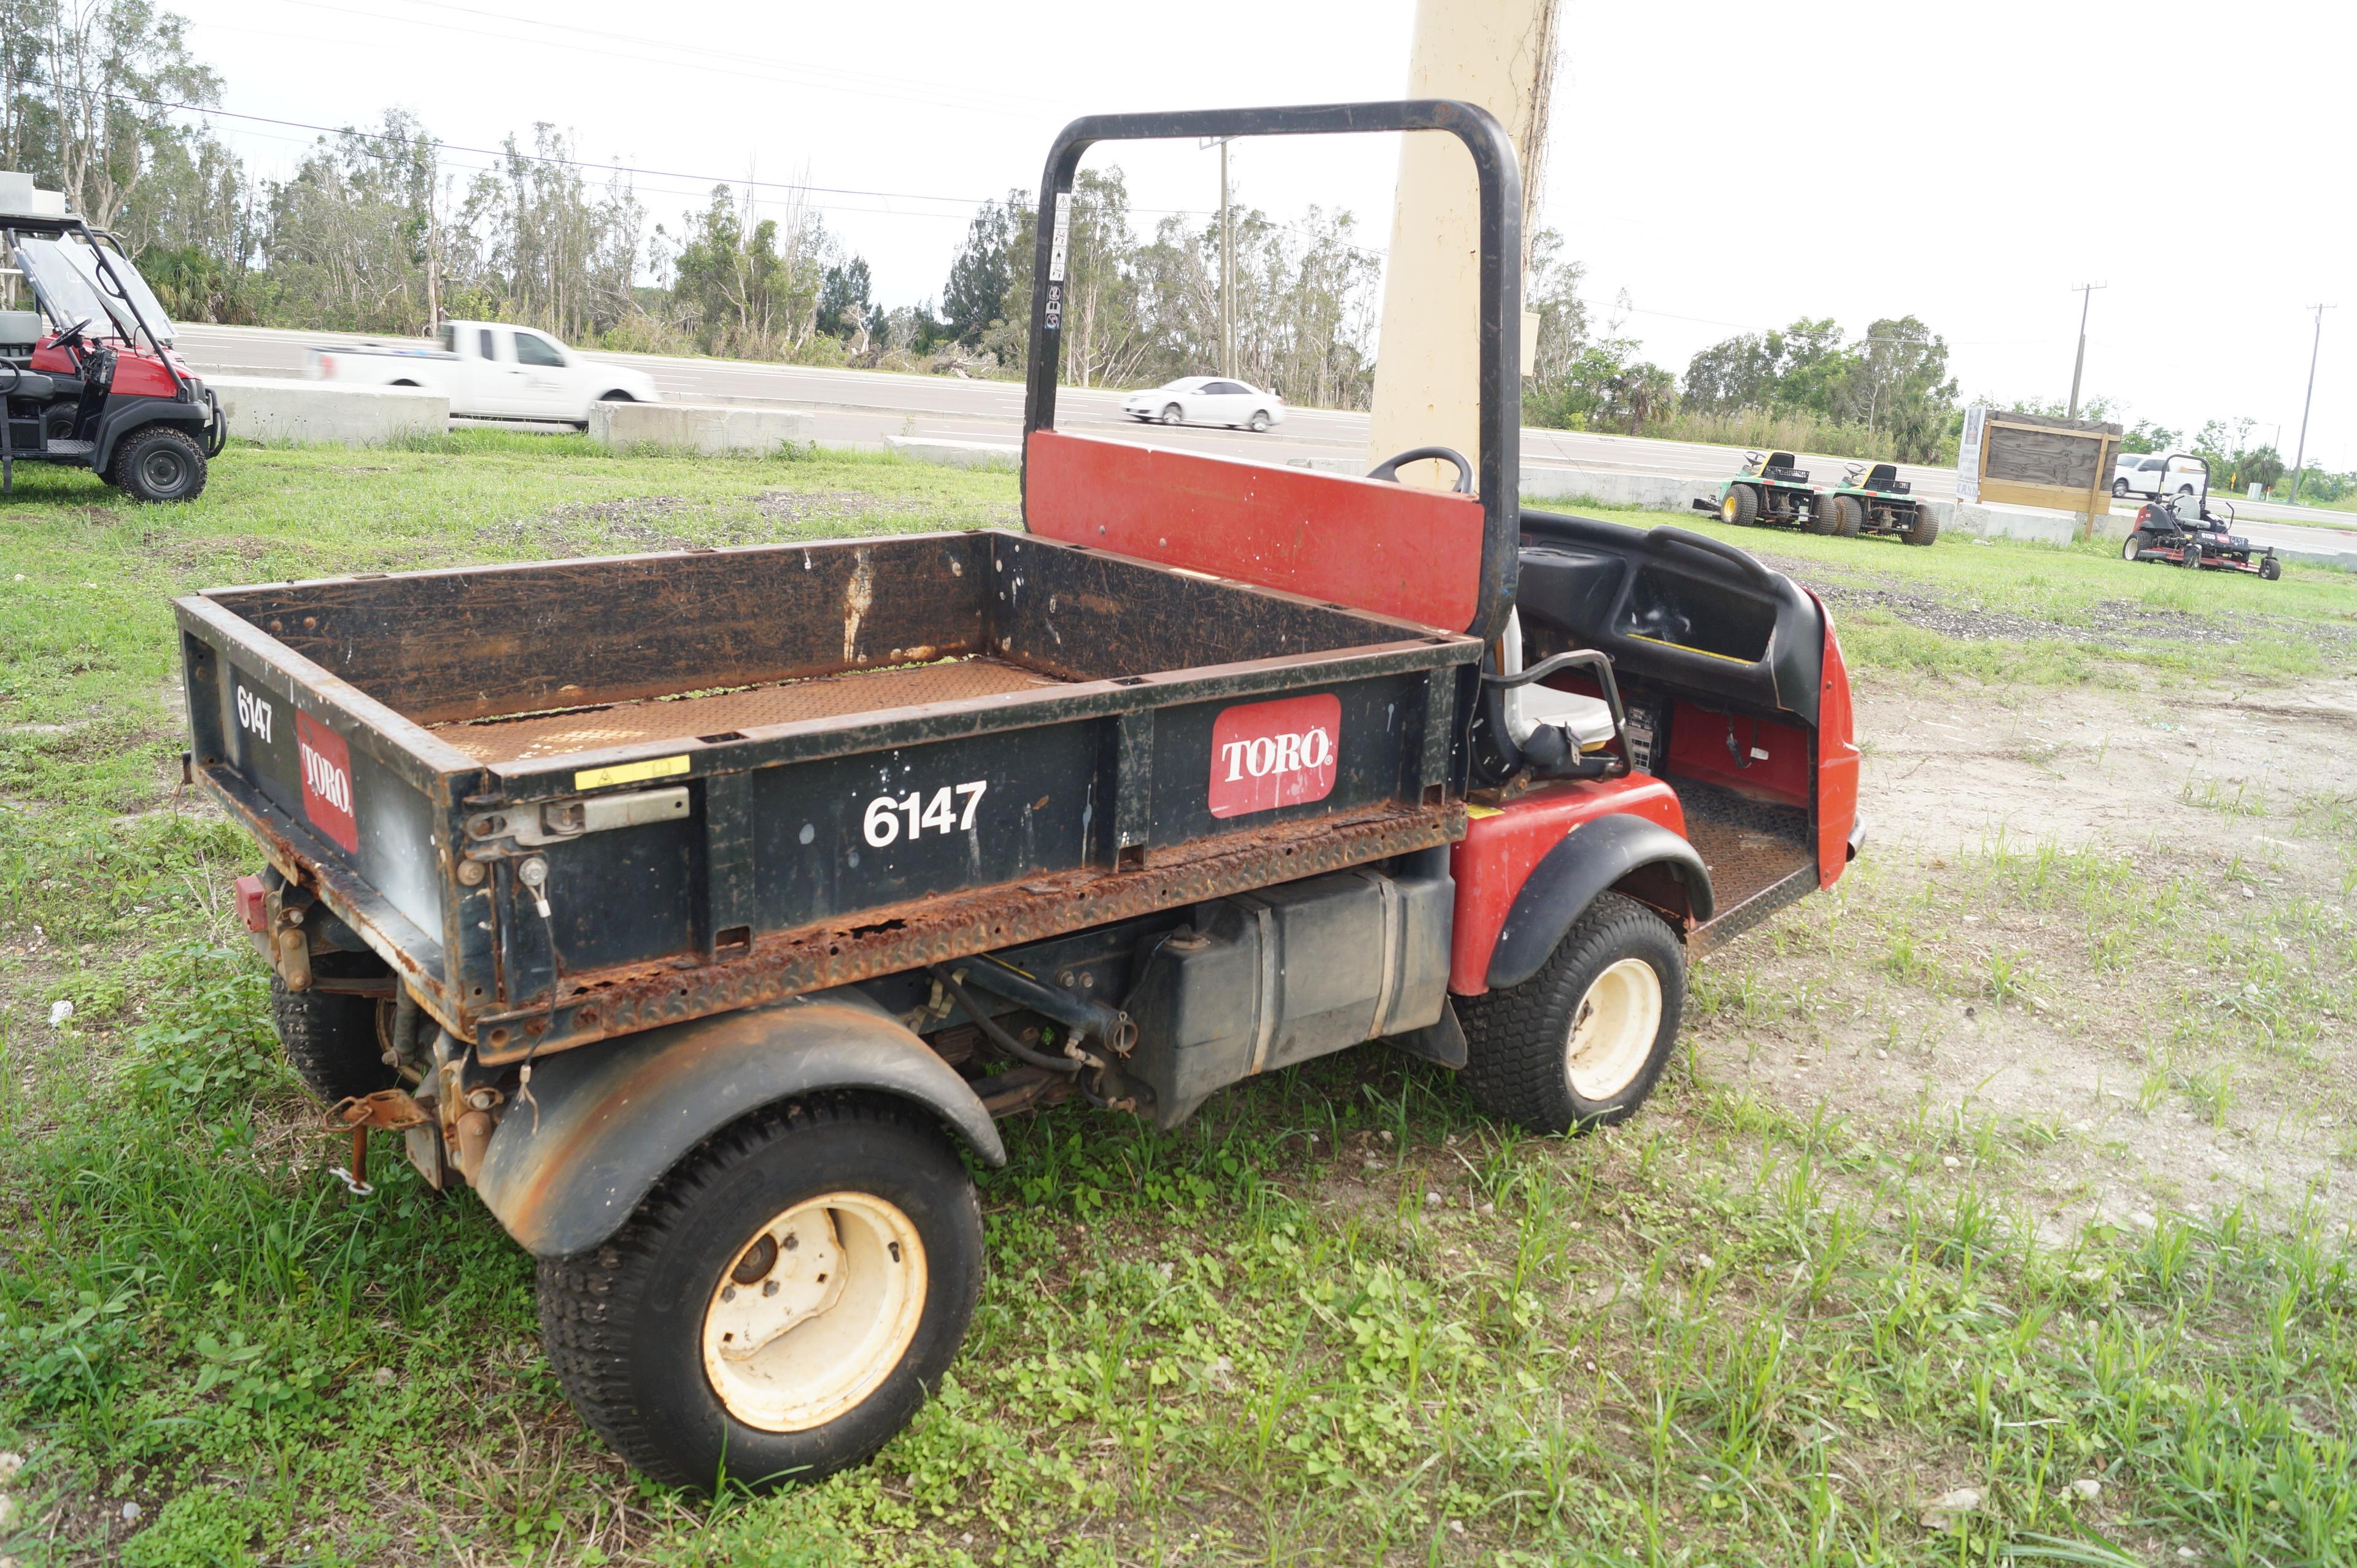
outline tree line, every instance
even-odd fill
[[[587,346],[986,375],[1020,375],[1027,346],[1037,207],[1023,189],[981,205],[952,255],[940,296],[888,308],[875,300],[869,263],[844,244],[803,190],[721,185],[675,220],[654,221],[626,175],[585,165],[574,138],[544,123],[505,139],[487,166],[458,166],[415,118],[401,112],[317,139],[283,179],[256,178],[206,125],[173,105],[216,106],[220,78],[189,50],[181,19],[145,0],[0,0],[0,166],[31,172],[98,227],[116,231],[176,317],[221,322],[415,336],[451,317],[517,320]],[[1523,406],[1530,424],[1935,463],[1953,456],[1962,413],[1944,340],[1915,315],[1877,319],[1853,338],[1829,317],[1728,338],[1693,355],[1682,376],[1648,360],[1627,328],[1626,295],[1599,320],[1586,300],[1584,269],[1552,231],[1531,243],[1525,303],[1540,322]],[[1082,385],[1137,385],[1220,369],[1220,228],[1214,214],[1166,214],[1143,236],[1119,167],[1082,171],[1074,188],[1064,373]],[[1236,375],[1305,405],[1364,409],[1372,398],[1382,278],[1381,254],[1361,244],[1352,215],[1314,208],[1291,223],[1248,205],[1232,209]],[[2277,483],[2281,456],[2249,444],[2247,420],[2238,433],[2214,421],[2190,441],[2224,476]],[[2140,421],[2126,444],[2130,451],[2175,446],[2179,435]],[[2357,492],[2357,478],[2309,470],[2306,494]]]

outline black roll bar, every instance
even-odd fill
[[[1518,162],[1511,139],[1497,119],[1477,105],[1448,99],[1086,116],[1070,123],[1052,144],[1042,177],[1038,218],[1024,435],[1054,427],[1073,184],[1081,156],[1097,142],[1219,137],[1440,131],[1458,136],[1472,158],[1480,188],[1479,382],[1480,403],[1479,492],[1485,517],[1478,604],[1469,633],[1490,642],[1502,631],[1518,577],[1522,193]]]

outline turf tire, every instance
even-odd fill
[[[159,424],[143,426],[123,438],[112,457],[107,475],[109,481],[139,501],[155,504],[191,501],[203,492],[207,478],[207,463],[201,445],[176,426]]]
[[[2131,563],[2137,562],[2141,551],[2148,547],[2150,538],[2143,530],[2135,530],[2124,540],[2122,547],[2122,560]]]
[[[889,1097],[842,1093],[791,1102],[751,1115],[707,1139],[672,1170],[616,1234],[594,1250],[538,1264],[538,1309],[546,1351],[558,1380],[585,1422],[633,1466],[661,1482],[710,1492],[722,1479],[757,1490],[820,1478],[865,1461],[912,1419],[955,1359],[978,1301],[985,1262],[979,1203],[965,1166],[931,1116]],[[894,1203],[913,1223],[925,1250],[928,1290],[914,1337],[875,1391],[834,1419],[801,1432],[758,1431],[735,1418],[715,1392],[701,1359],[705,1315],[722,1276],[738,1259],[744,1235],[797,1202],[835,1191],[865,1192]]]
[[[2279,579],[2281,575],[2281,565],[2278,557],[2267,556],[2263,558],[2260,564],[2258,575],[2264,581],[2275,581]]]
[[[1550,958],[1529,980],[1458,1005],[1468,1037],[1467,1065],[1460,1075],[1473,1101],[1483,1112],[1539,1133],[1562,1133],[1617,1123],[1631,1116],[1653,1090],[1674,1047],[1684,991],[1686,957],[1677,936],[1662,918],[1630,898],[1609,892],[1598,895],[1561,940]],[[1569,1078],[1568,1043],[1582,1001],[1603,972],[1623,958],[1640,958],[1654,969],[1661,989],[1660,1025],[1641,1066],[1615,1095],[1591,1101],[1576,1090]]]
[[[1722,500],[1720,510],[1722,521],[1731,525],[1747,526],[1753,524],[1759,513],[1760,499],[1757,490],[1747,485],[1731,486]]]
[[[1937,515],[1919,505],[1914,513],[1914,520],[1910,528],[1900,531],[1900,537],[1905,544],[1916,546],[1928,546],[1936,542],[1941,528]]]
[[[395,1086],[400,1080],[395,1069],[382,1059],[387,1042],[380,1030],[380,1004],[377,998],[317,991],[291,992],[274,974],[270,982],[273,1014],[284,1054],[291,1069],[308,1091],[327,1104]],[[312,958],[315,977],[364,978],[385,973],[384,963],[369,954],[321,953]]]

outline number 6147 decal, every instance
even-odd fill
[[[945,834],[973,829],[978,804],[986,789],[986,781],[977,780],[938,788],[928,800],[920,790],[902,797],[881,795],[871,800],[865,809],[862,824],[866,842],[872,847],[882,848],[896,843],[902,834],[902,818],[906,819],[906,835],[913,841],[929,831]],[[952,803],[954,793],[963,811]]]

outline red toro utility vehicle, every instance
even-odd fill
[[[192,500],[204,488],[209,459],[221,452],[227,431],[216,399],[172,349],[175,328],[115,237],[66,212],[58,193],[37,190],[24,175],[0,172],[0,230],[15,275],[7,280],[12,304],[20,279],[38,309],[0,308],[0,494],[12,490],[16,463],[37,462],[87,467],[143,502]]]
[[[1530,1129],[1562,1133],[1633,1114],[1673,1052],[1689,959],[1842,874],[1858,842],[1849,688],[1823,606],[1738,550],[1677,530],[1518,511],[1520,182],[1508,136],[1478,107],[1430,101],[1082,119],[1057,139],[1042,182],[1027,419],[1024,528],[227,588],[178,601],[198,776],[259,842],[270,869],[240,886],[250,925],[274,966],[280,1034],[296,1069],[355,1130],[354,1189],[369,1128],[399,1129],[429,1183],[466,1183],[538,1261],[549,1358],[584,1418],[638,1466],[682,1486],[814,1477],[862,1460],[907,1422],[953,1360],[981,1286],[981,1217],[964,1161],[1004,1162],[995,1119],[1072,1098],[1172,1128],[1224,1085],[1371,1041],[1458,1069],[1478,1105]],[[1480,185],[1480,452],[1457,464],[1466,494],[1140,446],[1054,429],[1071,191],[1082,154],[1100,140],[1388,131],[1451,134],[1470,152]]]

